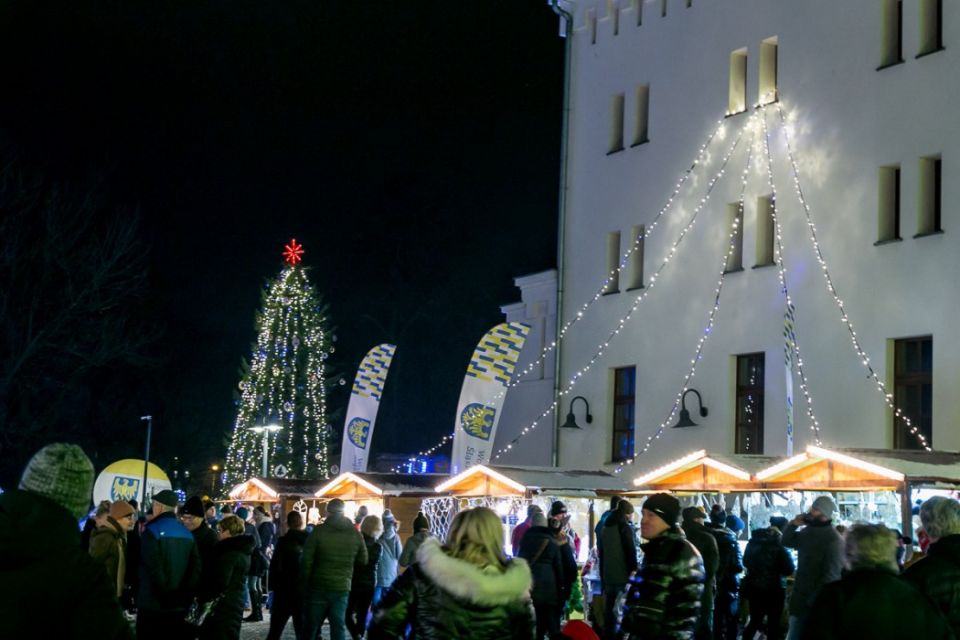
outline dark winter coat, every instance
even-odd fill
[[[714,535],[717,544],[718,554],[718,565],[716,575],[716,594],[735,598],[739,592],[739,576],[743,572],[742,553],[737,540],[737,535],[731,530],[725,527],[716,527],[708,526],[706,530]]]
[[[177,519],[173,512],[164,512],[146,524],[141,541],[140,584],[137,608],[150,611],[163,612],[185,611],[196,594],[201,572],[200,558],[192,535]]]
[[[254,576],[261,576],[266,570],[268,566],[268,562],[261,549],[261,539],[257,527],[253,524],[248,522],[244,522],[244,535],[250,536],[254,542],[254,548],[251,552],[251,557],[249,567],[249,575]]]
[[[560,607],[564,606],[571,597],[573,584],[579,576],[579,569],[576,559],[574,549],[574,543],[568,538],[558,541],[563,569],[563,579],[560,596],[561,598]],[[551,531],[556,535],[556,530]]]
[[[894,573],[875,569],[861,569],[848,572],[840,581],[827,584],[821,589],[812,606],[802,638],[806,640],[844,640],[852,638],[891,639],[919,638],[925,640],[945,640],[955,638],[948,624],[928,599]]]
[[[765,596],[774,593],[783,593],[785,589],[785,578],[793,574],[795,567],[792,557],[782,543],[782,535],[778,529],[772,527],[754,530],[747,545],[743,561],[747,573],[743,580],[743,592],[746,597]]]
[[[302,598],[299,586],[299,577],[304,545],[309,537],[305,530],[287,530],[289,531],[278,539],[270,566],[270,583],[276,597]]]
[[[108,516],[106,525],[97,529],[90,537],[90,555],[97,561],[102,563],[110,579],[118,598],[122,596],[125,583],[126,563],[126,532],[122,525],[113,518]]]
[[[630,585],[626,601],[622,627],[631,640],[664,639],[683,639],[692,638],[700,613],[701,600],[705,575],[701,558],[695,547],[687,541],[679,528],[674,527],[642,545],[643,563]]]
[[[384,533],[377,542],[381,547],[381,553],[380,560],[377,565],[377,587],[389,587],[397,577],[399,559],[402,552],[402,548],[399,537],[396,532],[396,528],[393,524],[384,523]]]
[[[601,579],[604,586],[622,586],[627,584],[630,574],[637,570],[637,560],[636,545],[633,530],[622,512],[615,511],[608,516],[602,531],[603,544],[599,549],[599,559]]]
[[[201,563],[201,573],[199,591],[204,593],[210,584],[212,576],[215,556],[215,551],[219,541],[217,533],[204,521],[199,527],[191,532],[197,547]]]
[[[402,567],[408,567],[415,561],[417,552],[422,543],[426,540],[431,537],[430,532],[426,530],[422,530],[417,532],[406,540],[399,559],[399,565]]]
[[[783,546],[798,549],[797,571],[789,606],[790,616],[806,616],[821,587],[825,584],[839,580],[844,564],[844,545],[843,540],[830,521],[810,523],[801,530],[793,522],[787,525],[783,534]]]
[[[533,603],[538,606],[544,605],[561,606],[564,583],[564,569],[560,551],[560,546],[553,532],[547,527],[537,526],[528,528],[520,543],[518,556],[528,563],[532,575],[533,583],[531,594]]]
[[[255,542],[250,536],[241,535],[222,539],[216,546],[213,558],[213,565],[209,587],[210,591],[203,595],[202,601],[206,602],[218,597],[220,598],[201,628],[200,636],[201,640],[235,640],[239,637],[243,614],[244,596],[251,555]]]
[[[350,592],[354,566],[367,564],[367,551],[361,535],[350,520],[339,514],[330,514],[323,523],[315,528],[308,538],[304,548],[301,571],[301,585],[304,593],[312,591]]]
[[[368,636],[372,640],[396,640],[404,637],[404,631],[408,624],[412,626],[411,640],[532,640],[534,636],[534,615],[528,594],[531,583],[531,574],[526,562],[520,559],[509,561],[504,571],[493,567],[483,569],[447,555],[437,540],[430,538],[419,547],[415,564],[401,575],[376,607]]]
[[[703,561],[705,577],[703,593],[701,599],[701,621],[712,620],[716,583],[716,578],[719,562],[718,548],[716,539],[712,532],[703,524],[692,520],[688,521],[684,520],[682,528],[687,539],[699,552]]]
[[[0,496],[0,636],[7,638],[84,638],[93,635],[99,640],[133,640],[131,625],[124,618],[112,584],[102,564],[96,562],[80,545],[80,535],[76,519],[59,504],[33,493],[17,490],[8,490]]]
[[[950,624],[955,635],[960,639],[960,534],[943,537],[928,547],[926,556],[909,567],[903,574],[903,578],[931,600],[946,617]]]
[[[366,550],[367,556],[367,562],[361,565],[354,565],[351,587],[351,591],[358,592],[373,592],[376,585],[377,568],[380,558],[382,550],[376,539],[361,533]]]

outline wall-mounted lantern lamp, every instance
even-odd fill
[[[678,421],[672,428],[678,428],[694,426],[699,426],[690,419],[690,414],[685,405],[685,399],[687,395],[692,392],[697,396],[699,405],[700,406],[699,413],[701,417],[706,417],[708,414],[708,408],[702,404],[702,398],[700,394],[697,390],[690,388],[683,393],[681,400],[681,409]]]
[[[573,405],[578,400],[582,400],[586,408],[586,414],[585,419],[588,424],[592,423],[593,417],[590,413],[588,401],[582,396],[575,396],[570,403],[570,410],[567,415],[565,422],[560,426],[564,428],[583,429],[577,423],[573,411]]]

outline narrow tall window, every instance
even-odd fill
[[[630,262],[629,283],[628,290],[639,289],[644,287],[644,247],[645,225],[639,225],[632,228],[633,251],[630,257]]]
[[[730,56],[729,83],[729,90],[727,115],[737,114],[746,110],[746,88],[747,66],[747,48],[742,48],[732,52]]]
[[[764,381],[765,359],[764,352],[737,356],[736,417],[736,454],[763,454],[764,416]]]
[[[942,0],[920,0],[920,36],[918,57],[941,50],[943,46],[942,14],[943,4]]]
[[[775,226],[774,215],[774,203],[772,195],[757,198],[757,214],[756,267],[774,265]]]
[[[917,237],[941,232],[941,210],[942,204],[941,161],[939,156],[921,158],[919,166],[918,203],[918,222]]]
[[[900,239],[900,166],[893,166],[881,167],[879,172],[878,189],[878,243],[883,243]]]
[[[617,231],[608,233],[607,240],[607,270],[606,275],[609,279],[604,294],[611,294],[619,292],[619,271],[618,271],[620,260],[620,232]]]
[[[727,229],[730,235],[724,236],[725,243],[724,247],[725,253],[728,248],[729,250],[727,257],[725,272],[728,273],[742,270],[742,246],[743,242],[742,219],[742,211],[739,203],[732,203],[727,205],[727,218],[728,222]]]
[[[762,41],[760,47],[759,86],[759,104],[765,104],[777,101],[778,97],[777,75],[778,71],[778,37],[772,37]]]
[[[635,450],[635,397],[636,367],[627,367],[614,369],[613,427],[612,450],[611,462],[621,462],[632,458]]]
[[[902,21],[903,5],[902,0],[882,0],[882,27],[881,48],[880,69],[903,62],[902,51]]]
[[[896,405],[926,439],[928,445],[932,446],[932,336],[896,339],[894,351],[894,396]],[[894,416],[894,441],[896,449],[921,449],[922,445],[917,435],[912,434],[904,421]]]
[[[608,152],[610,154],[624,150],[624,109],[625,99],[624,94],[618,94],[613,97],[611,112],[611,129],[610,142]]]
[[[661,17],[666,17],[667,13],[667,6],[668,0],[661,0]]]
[[[637,87],[636,96],[636,128],[633,145],[637,145],[649,142],[648,131],[649,101],[649,84],[645,84]]]

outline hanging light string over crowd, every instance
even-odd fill
[[[683,394],[689,389],[689,383],[695,375],[706,343],[712,334],[720,304],[720,299],[731,253],[735,250],[736,237],[742,224],[744,208],[744,202],[756,134],[752,132],[745,163],[741,176],[740,191],[738,201],[738,216],[732,220],[727,249],[722,258],[719,277],[714,292],[714,299],[703,333],[699,338],[689,368],[669,413],[653,433],[649,435],[640,451],[635,450],[632,457],[618,465],[613,474],[620,474],[625,467],[633,464],[636,459],[648,451],[672,421],[682,403]],[[753,114],[747,124],[754,132],[753,121],[757,114]]]
[[[534,430],[542,419],[554,411],[558,407],[562,397],[569,394],[578,381],[606,351],[612,341],[629,321],[641,303],[655,286],[657,278],[675,254],[681,242],[694,225],[699,215],[709,200],[716,185],[726,172],[726,166],[737,147],[744,131],[749,127],[749,121],[738,133],[736,140],[722,160],[720,168],[708,184],[705,195],[700,200],[687,224],[683,229],[654,274],[650,278],[648,287],[636,297],[631,307],[597,349],[589,361],[572,375],[564,388],[559,391],[556,399],[530,424],[522,428],[517,436],[493,455],[494,460],[498,459],[528,433]]]
[[[850,336],[852,345],[862,365],[866,369],[869,378],[873,380],[877,389],[882,395],[888,407],[894,411],[894,416],[905,424],[909,432],[916,437],[925,450],[933,451],[928,442],[918,428],[893,400],[893,395],[887,391],[886,386],[870,363],[870,359],[860,342],[852,322],[849,318],[842,300],[834,285],[828,266],[823,256],[810,210],[800,183],[799,172],[793,151],[786,117],[781,104],[776,103],[787,154],[791,168],[795,191],[804,212],[810,238],[828,290],[841,314],[841,322],[845,325]]]

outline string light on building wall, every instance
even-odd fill
[[[850,336],[852,346],[861,363],[883,397],[886,404],[894,413],[895,418],[901,420],[910,434],[916,437],[923,448],[928,451],[932,450],[928,442],[917,426],[903,412],[893,401],[893,394],[888,392],[885,383],[880,379],[858,337],[852,321],[847,314],[843,301],[834,285],[827,263],[823,256],[814,222],[800,182],[799,172],[792,147],[791,132],[782,105],[778,102],[776,106],[784,137],[785,147],[790,165],[796,195],[801,205],[807,222],[808,234],[828,290],[840,313],[841,322],[846,328]]]

